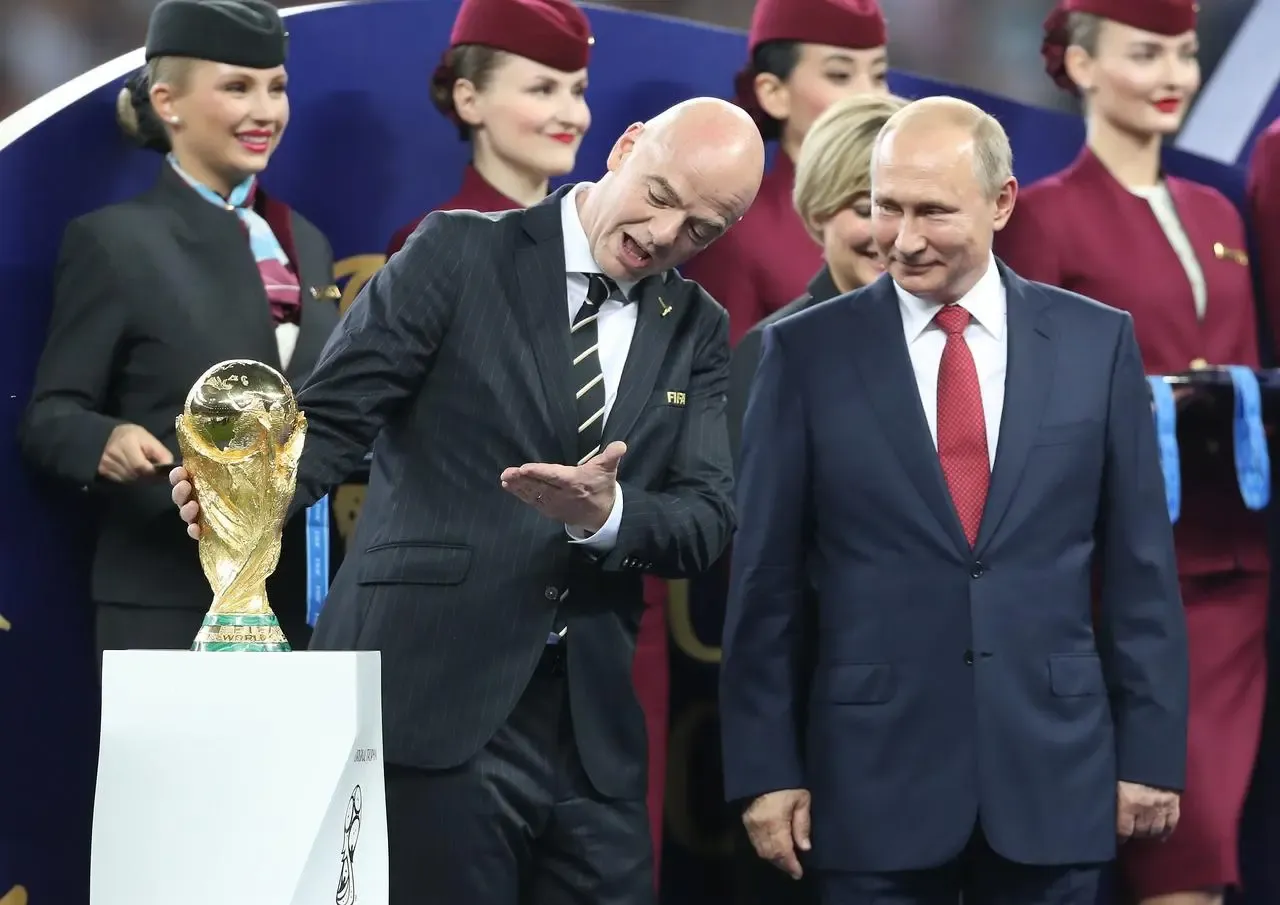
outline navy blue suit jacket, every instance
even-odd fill
[[[1187,640],[1147,388],[1130,315],[1062,290],[1024,280],[999,265],[1007,296],[1008,354],[1005,402],[987,503],[977,543],[971,549],[953,506],[919,397],[893,284],[888,278],[770,325],[745,420],[730,598],[723,641],[721,712],[727,798],[737,801],[780,789],[807,788],[813,793],[811,867],[878,872],[934,867],[958,855],[979,823],[994,850],[1015,862],[1049,865],[1107,861],[1114,856],[1117,779],[1180,791],[1184,782],[1188,683]],[[797,663],[804,590],[817,590],[817,661]],[[1101,573],[1097,620],[1091,612],[1094,567]],[[802,670],[812,670],[807,701],[797,693]],[[795,727],[801,707],[808,715],[803,745]]]

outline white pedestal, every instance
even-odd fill
[[[91,905],[384,905],[388,902],[387,835],[383,762],[379,652],[203,653],[179,651],[108,651],[104,655],[102,729],[92,842]]]

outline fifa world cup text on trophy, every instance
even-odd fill
[[[266,581],[278,564],[283,526],[295,487],[297,467],[305,439],[306,421],[285,378],[271,366],[251,360],[230,360],[211,367],[192,387],[176,424],[183,466],[190,476],[199,508],[199,553],[202,569],[213,591],[213,601],[191,649],[199,651],[290,651],[290,646],[267,599]]]

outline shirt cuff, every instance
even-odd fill
[[[623,493],[620,485],[615,484],[615,495],[613,505],[606,521],[599,530],[592,534],[580,528],[566,526],[566,530],[569,535],[571,543],[578,544],[600,551],[610,550],[616,545],[623,509]]]

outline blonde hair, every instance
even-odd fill
[[[179,95],[186,89],[195,60],[184,57],[158,57],[149,61],[144,72],[129,81],[116,96],[116,121],[122,132],[132,141],[141,146],[159,148],[160,144],[168,145],[167,131],[150,104],[149,89],[156,84],[169,84]]]
[[[908,104],[906,100],[890,95],[855,95],[843,99],[830,106],[813,124],[804,139],[796,166],[793,202],[795,209],[810,232],[816,234],[821,223],[849,206],[860,196],[869,194],[871,189],[870,165],[877,136],[893,115]]]
[[[1008,135],[998,120],[975,105],[953,97],[937,96],[914,101],[893,115],[885,124],[876,139],[873,155],[878,153],[882,143],[897,130],[915,120],[930,120],[929,124],[933,125],[939,122],[968,130],[973,146],[975,175],[985,198],[993,201],[1013,175],[1013,154]]]

